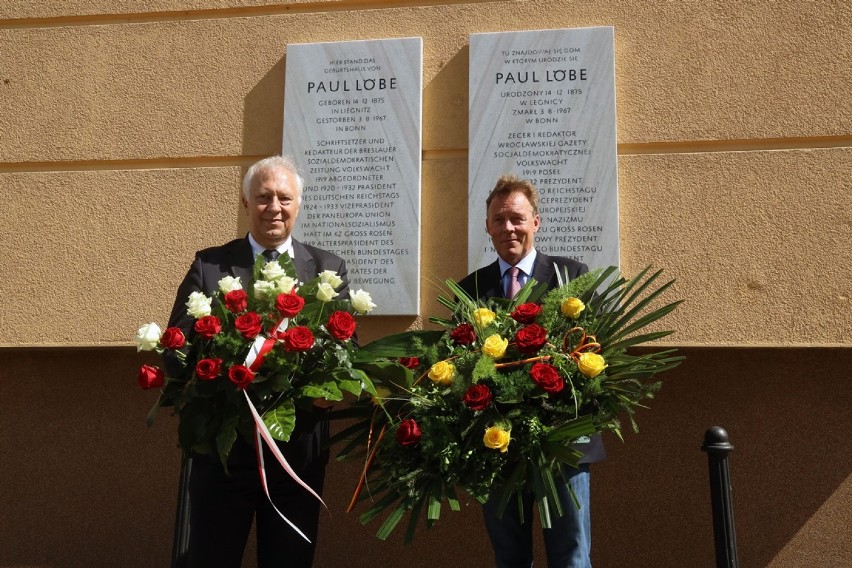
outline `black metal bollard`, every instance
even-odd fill
[[[171,568],[185,568],[188,564],[189,528],[189,510],[190,506],[189,497],[189,479],[192,467],[192,459],[184,452],[182,458],[174,532],[172,555]]]
[[[739,568],[731,493],[731,487],[728,460],[728,455],[734,448],[729,442],[728,432],[719,426],[714,426],[706,431],[702,449],[708,456],[714,535],[717,568]]]

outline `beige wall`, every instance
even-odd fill
[[[215,3],[151,2],[131,17],[110,13],[81,17],[65,1],[7,8],[6,16],[32,18],[0,20],[0,92],[6,111],[0,114],[0,181],[7,197],[0,221],[3,242],[16,245],[0,262],[10,324],[0,327],[0,345],[123,345],[140,321],[165,318],[173,290],[194,250],[241,232],[235,194],[242,166],[281,149],[284,55],[287,43],[422,35],[424,42],[423,284],[467,272],[455,245],[464,241],[466,174],[467,45],[469,33],[550,27],[615,26],[623,268],[630,273],[649,263],[667,269],[687,303],[672,320],[680,345],[849,345],[852,331],[848,269],[851,263],[849,191],[852,120],[852,6],[845,2],[578,2],[532,1],[461,3],[432,6],[400,2],[375,3],[376,8],[347,11],[346,1],[240,10]],[[33,317],[33,306],[55,305],[57,293],[68,307],[58,318]],[[432,287],[423,285],[424,313],[437,311]],[[113,315],[104,326],[104,303]]]
[[[239,177],[247,164],[280,150],[285,55],[287,43],[421,36],[424,44],[421,318],[372,318],[363,325],[365,339],[419,325],[422,317],[440,314],[435,283],[467,272],[458,244],[466,241],[468,35],[477,32],[611,25],[615,27],[622,264],[629,274],[651,263],[677,279],[675,295],[688,300],[667,323],[679,331],[668,341],[695,357],[671,378],[653,409],[640,420],[644,433],[610,445],[610,459],[595,472],[595,553],[598,566],[684,566],[680,560],[712,557],[708,531],[704,456],[697,451],[704,429],[719,421],[728,428],[737,447],[733,478],[748,489],[736,493],[740,547],[749,565],[810,566],[815,556],[839,559],[852,555],[846,537],[829,538],[852,521],[852,425],[848,385],[852,324],[850,304],[852,131],[852,4],[844,1],[479,1],[305,1],[151,0],[144,2],[7,0],[0,5],[0,274],[0,442],[5,492],[0,534],[0,566],[116,565],[102,560],[124,549],[142,566],[161,565],[168,554],[176,466],[169,427],[141,428],[149,400],[131,387],[137,359],[129,340],[140,322],[165,319],[193,251],[242,234],[246,227],[237,202]],[[447,542],[473,566],[487,565],[478,515],[468,512],[417,549],[425,556]],[[330,522],[350,539],[371,534],[340,512]],[[344,558],[348,545],[328,539],[321,559]],[[457,536],[461,526],[477,534],[475,550]],[[43,546],[27,539],[43,532],[52,536]],[[32,448],[56,450],[34,460]],[[621,564],[625,549],[637,558]]]
[[[639,412],[640,434],[625,433],[625,444],[607,437],[608,460],[592,468],[593,565],[599,568],[714,568],[707,456],[700,450],[705,430],[718,422],[728,428],[735,451],[729,456],[740,566],[782,568],[846,568],[852,555],[849,533],[852,512],[852,456],[849,427],[852,422],[852,390],[848,386],[852,349],[743,349],[685,348],[686,362],[667,376],[665,385],[649,410]],[[141,360],[133,348],[0,350],[0,449],[0,566],[7,568],[149,568],[169,565],[180,457],[176,444],[176,420],[162,412],[151,430],[143,425],[156,394],[140,392],[132,379]],[[493,561],[478,506],[468,503],[459,514],[446,509],[433,530],[419,532],[412,546],[401,544],[402,529],[385,543],[373,537],[379,523],[361,526],[355,513],[344,512],[359,476],[358,463],[331,463],[324,497],[331,511],[322,515],[316,567],[377,568],[488,567]],[[243,566],[254,566],[252,547]],[[537,564],[544,561],[539,541]]]

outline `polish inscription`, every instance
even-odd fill
[[[471,36],[470,64],[469,191],[469,270],[491,263],[496,254],[487,235],[482,232],[485,199],[500,175],[511,174],[530,180],[539,189],[542,224],[536,239],[536,249],[550,255],[576,258],[592,267],[619,265],[619,250],[613,28],[594,28],[477,34]]]

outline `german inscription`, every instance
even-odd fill
[[[283,152],[294,156],[306,181],[295,237],[334,252],[347,260],[351,290],[367,289],[377,306],[374,315],[411,315],[419,313],[421,115],[422,111],[422,40],[417,38],[288,45],[286,63]]]

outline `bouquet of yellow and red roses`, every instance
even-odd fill
[[[370,357],[361,356],[353,339],[356,328],[355,314],[366,314],[375,307],[369,294],[362,290],[352,292],[347,300],[338,298],[343,282],[340,275],[326,270],[311,282],[297,283],[295,267],[286,254],[274,261],[267,262],[259,255],[254,265],[252,282],[245,284],[230,276],[219,281],[219,290],[210,297],[195,291],[186,299],[187,313],[195,321],[189,342],[181,328],[172,327],[162,330],[155,322],[144,325],[138,330],[136,341],[139,350],[156,351],[179,364],[167,366],[181,370],[168,377],[161,368],[145,364],[139,369],[138,380],[142,389],[161,388],[160,395],[148,418],[150,424],[159,408],[173,406],[180,419],[178,434],[180,446],[187,451],[218,455],[224,465],[238,434],[251,442],[256,438],[260,416],[269,436],[287,442],[295,426],[297,406],[310,407],[314,399],[342,400],[345,391],[357,396],[364,392],[375,393],[371,379],[362,368],[367,364],[373,373],[382,367]]]
[[[551,515],[562,515],[554,481],[565,466],[576,466],[582,453],[574,446],[586,437],[609,430],[620,436],[620,417],[628,415],[635,430],[634,412],[661,387],[652,377],[677,365],[683,358],[668,350],[638,354],[630,348],[670,335],[671,331],[642,331],[647,326],[672,311],[680,302],[653,306],[672,282],[653,288],[659,272],[648,276],[648,269],[628,281],[613,268],[589,272],[546,293],[529,282],[513,301],[494,299],[483,302],[472,299],[451,280],[446,283],[456,299],[438,298],[453,313],[449,319],[432,319],[444,329],[437,332],[411,332],[396,336],[401,364],[409,369],[404,382],[376,381],[377,396],[359,401],[341,415],[361,418],[336,438],[350,440],[340,453],[345,457],[364,449],[365,467],[349,510],[361,499],[369,497],[375,501],[360,517],[365,524],[389,509],[377,535],[385,539],[410,510],[410,519],[406,539],[410,541],[424,509],[428,526],[438,520],[443,501],[458,510],[457,486],[481,503],[497,495],[501,510],[521,490],[533,490],[543,526],[549,527]]]

